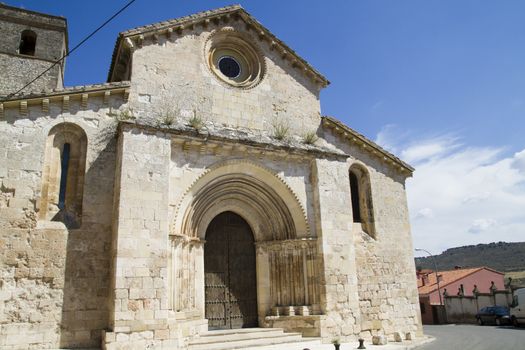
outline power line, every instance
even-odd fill
[[[104,27],[124,11],[137,0],[131,0],[123,7],[109,18],[102,24],[92,32],[73,48],[67,53],[57,60],[48,68],[32,80],[17,91],[8,95],[3,102],[8,100],[12,97],[18,94],[44,75],[59,63],[63,61],[67,57],[69,56]]]

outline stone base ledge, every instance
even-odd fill
[[[133,331],[117,328],[113,331],[103,331],[102,338],[102,350],[134,350],[157,349],[174,349],[185,348],[188,341],[196,337],[200,334],[208,330],[208,321],[202,318],[194,319],[189,319],[184,320],[172,319],[168,320],[163,329],[149,329],[145,323],[144,330],[137,331]]]
[[[196,310],[180,311],[176,312],[170,311],[169,315],[169,319],[172,320],[191,320],[202,319],[202,313],[200,310],[194,309]]]
[[[5,350],[16,350],[39,349],[51,349],[56,347],[60,340],[60,335],[55,322],[44,322],[35,324],[25,323],[13,323],[0,325],[0,349]]]
[[[170,348],[175,349],[179,347],[179,343],[177,338],[177,334],[172,334],[169,329],[161,329],[161,330],[137,332],[123,333],[111,332],[103,331],[102,338],[102,350],[133,350],[156,349],[166,349]]]
[[[264,328],[282,328],[286,332],[294,332],[301,333],[305,337],[321,337],[321,320],[326,316],[320,315],[312,315],[306,316],[296,315],[294,316],[266,316],[264,319]]]

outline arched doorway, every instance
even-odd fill
[[[204,251],[205,291],[205,316],[208,321],[209,329],[231,329],[253,327],[258,325],[257,304],[256,261],[254,239],[251,228],[243,218],[232,212],[223,212],[215,217],[209,225],[206,231]]]

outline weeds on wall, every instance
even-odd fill
[[[290,127],[285,123],[281,121],[277,121],[273,123],[273,137],[278,140],[283,141],[287,139],[289,135],[290,129]]]
[[[315,131],[308,131],[310,132],[306,132],[303,136],[303,141],[305,144],[312,145],[318,140],[318,137]]]
[[[204,120],[198,115],[195,109],[194,108],[192,117],[188,120],[188,125],[198,131],[203,128],[204,124]]]
[[[172,125],[175,123],[177,118],[176,118],[175,114],[167,112],[160,114],[158,121],[159,125],[171,126]]]
[[[180,113],[178,106],[173,102],[174,99],[170,97],[166,97],[161,100],[159,104],[160,106],[156,112],[157,116],[157,122],[158,126],[170,126],[175,124]]]

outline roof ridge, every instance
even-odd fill
[[[402,160],[398,157],[383,148],[373,141],[367,138],[367,137],[353,129],[341,121],[334,117],[330,116],[322,116],[322,121],[327,121],[342,129],[348,133],[352,135],[354,140],[358,140],[374,149],[377,152],[381,153],[385,158],[389,158],[392,162],[397,163],[399,166],[412,173],[415,169],[407,163]]]
[[[2,7],[13,10],[26,12],[27,13],[43,16],[67,21],[67,18],[63,16],[50,14],[27,9],[20,7],[9,5],[2,2],[0,2],[0,7]]]
[[[119,36],[126,36],[139,31],[143,32],[144,29],[149,29],[156,30],[161,29],[165,26],[168,26],[193,19],[197,19],[211,15],[218,14],[224,12],[231,12],[239,10],[245,10],[240,4],[235,4],[222,7],[212,10],[207,10],[184,16],[178,17],[141,26],[130,29],[124,31],[119,33]],[[156,26],[160,24],[164,26]]]

